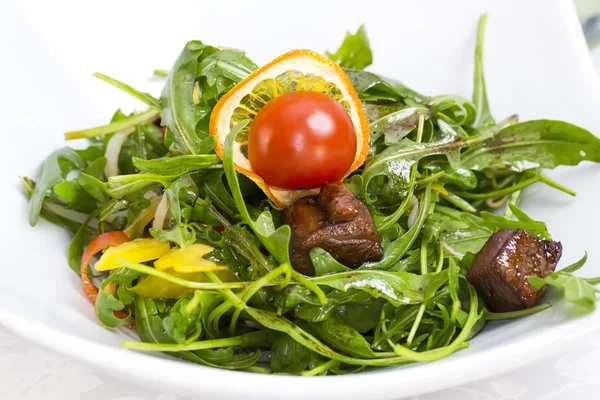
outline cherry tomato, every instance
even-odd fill
[[[328,182],[340,180],[348,170],[354,161],[357,145],[356,131],[348,114],[337,101],[322,93],[297,91],[285,94],[270,101],[257,113],[250,130],[248,144],[249,161],[254,172],[258,175],[270,186],[292,190],[317,188]]]

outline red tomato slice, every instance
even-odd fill
[[[81,277],[85,292],[92,304],[95,304],[96,298],[99,290],[93,284],[90,280],[87,272],[89,263],[95,254],[109,247],[118,245],[130,240],[122,231],[111,231],[99,235],[92,239],[84,251],[81,262]]]
[[[340,180],[351,166],[356,156],[357,142],[356,131],[349,115],[337,101],[323,93],[298,91],[285,94],[270,101],[257,113],[250,130],[248,142],[248,155],[253,171],[263,179],[268,185],[279,188],[293,190],[317,188],[328,182]]]

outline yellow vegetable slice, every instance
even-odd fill
[[[172,249],[158,260],[154,262],[154,267],[158,270],[164,270],[170,268],[178,272],[185,273],[216,271],[225,269],[225,267],[217,265],[215,262],[202,258],[207,254],[214,250],[212,247],[202,244],[195,244],[185,248]]]
[[[135,286],[131,290],[142,297],[156,299],[173,299],[180,298],[189,293],[193,293],[195,289],[188,288],[155,276],[149,276]],[[190,281],[199,282],[210,282],[203,273],[181,273],[168,268],[165,272]],[[227,269],[214,272],[223,282],[235,282],[239,280],[233,272]]]
[[[139,263],[158,259],[171,250],[168,242],[160,242],[155,239],[142,238],[127,242],[120,245],[108,248],[94,266],[97,271],[106,271],[115,269],[121,267],[116,261],[117,257],[123,258],[129,261]]]

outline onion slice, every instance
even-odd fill
[[[157,206],[152,225],[152,229],[163,229],[166,217],[168,211],[167,202],[167,198],[164,194]]]
[[[134,127],[126,130],[115,133],[110,139],[107,144],[105,155],[107,162],[105,169],[105,173],[106,179],[119,174],[118,165],[119,155],[122,147],[125,141],[130,134],[134,132]]]

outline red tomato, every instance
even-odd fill
[[[252,124],[249,135],[248,148],[249,161],[254,172],[258,175],[270,186],[292,190],[317,188],[328,182],[340,180],[348,170],[354,161],[357,145],[356,131],[348,114],[337,101],[322,93],[297,91],[285,94],[270,101],[258,112]]]
[[[82,258],[80,268],[82,283],[88,297],[92,303],[95,303],[98,292],[98,288],[96,288],[90,280],[87,273],[89,263],[95,254],[109,247],[118,245],[129,241],[129,238],[121,231],[111,231],[99,235],[92,239],[85,249]]]

